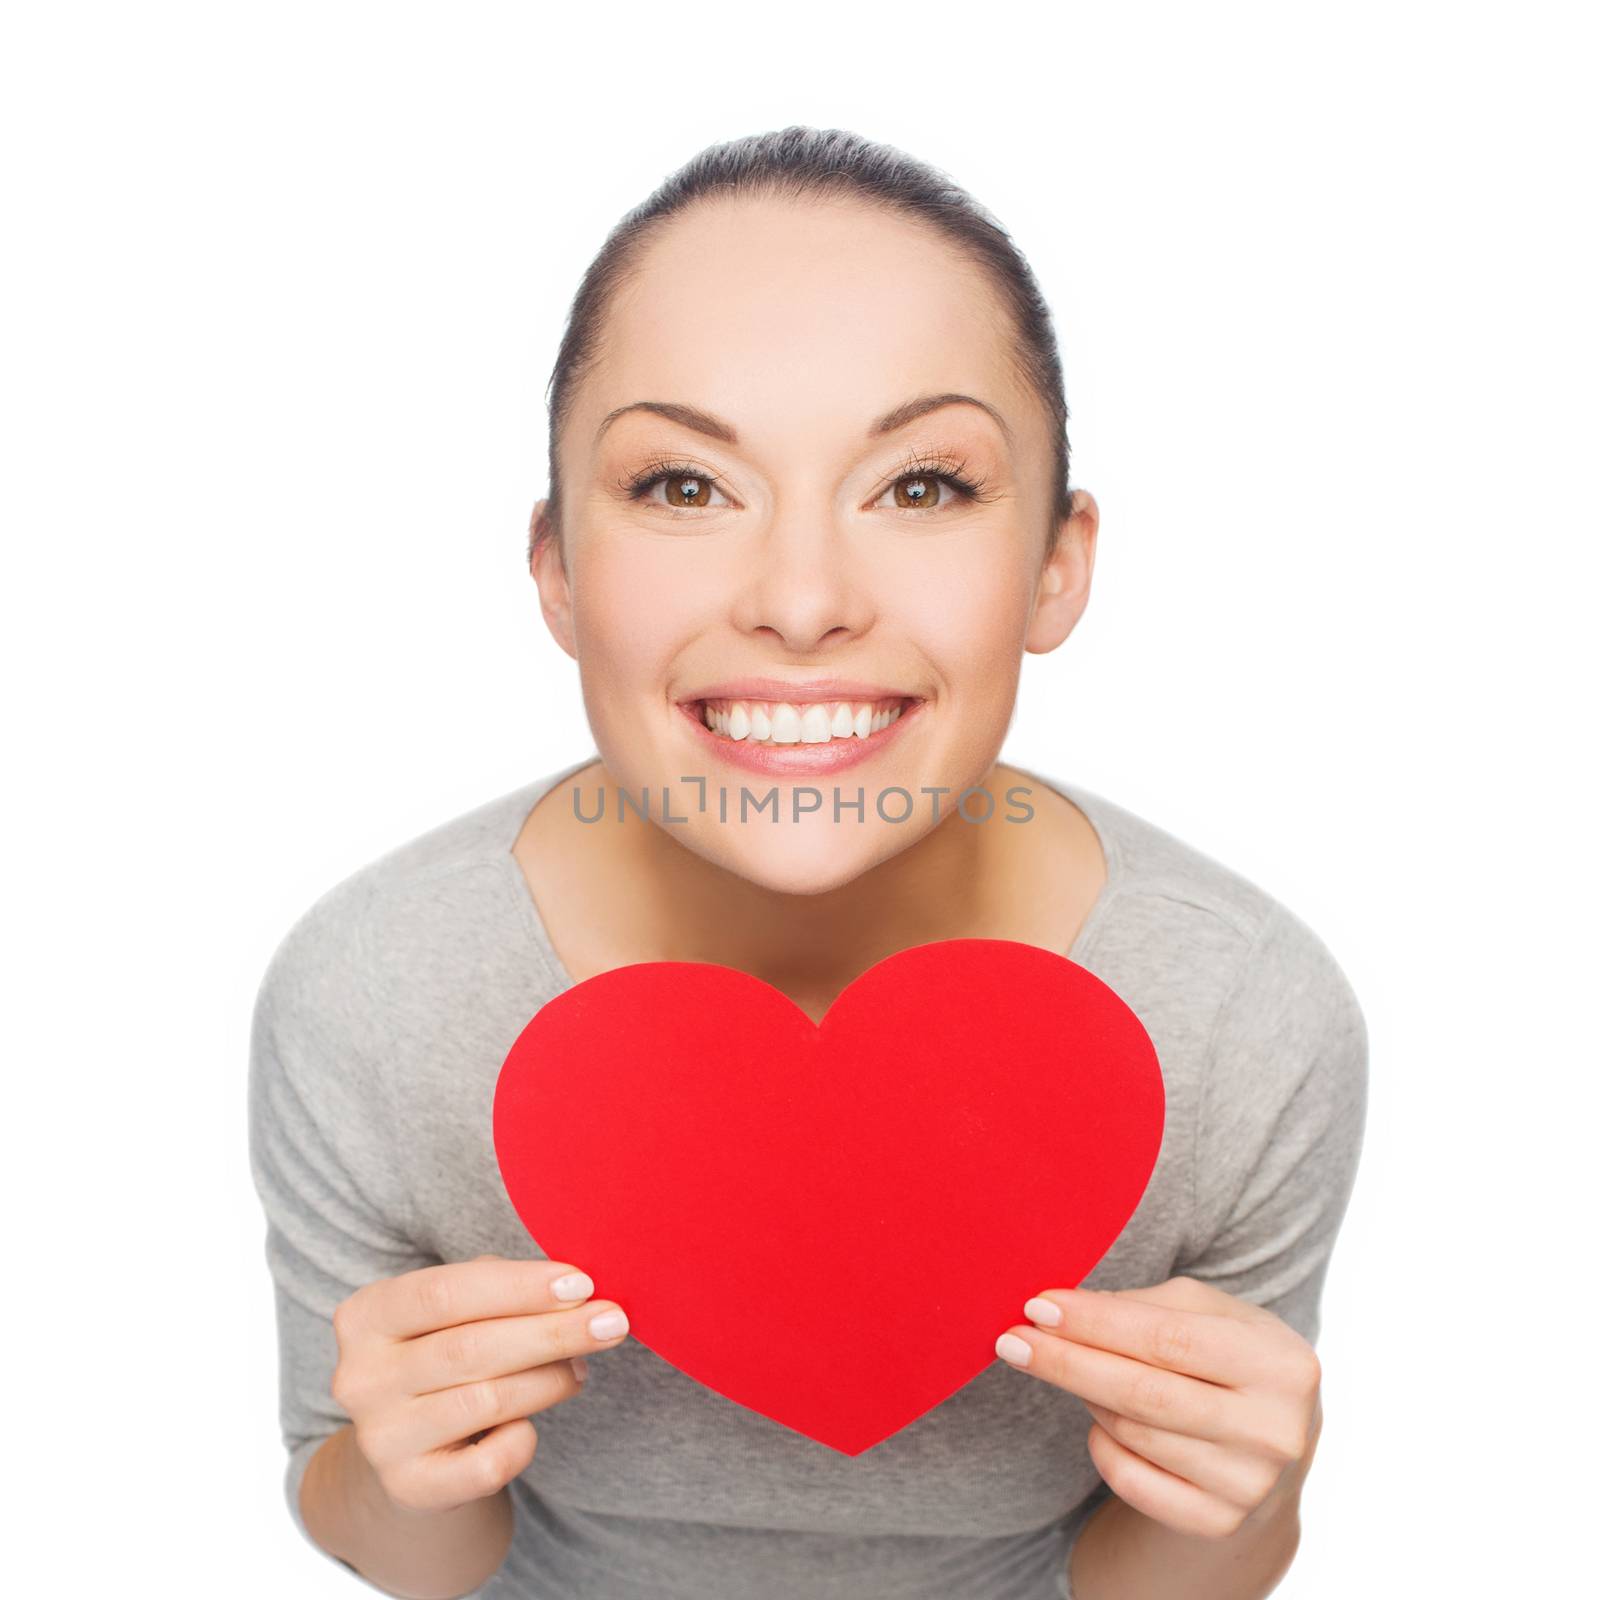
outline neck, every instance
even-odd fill
[[[876,962],[905,947],[955,937],[1006,936],[996,930],[1007,926],[1016,889],[1016,824],[969,823],[951,810],[923,838],[838,888],[808,895],[772,891],[710,862],[676,842],[665,828],[653,824],[615,829],[601,887],[606,914],[621,917],[628,943],[657,953],[649,958],[709,961],[746,971],[798,999],[824,1008],[849,981]],[[589,791],[599,782],[614,796],[617,786],[601,763],[574,777]],[[996,765],[981,782],[996,795],[1018,776]]]

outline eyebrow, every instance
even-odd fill
[[[869,426],[866,436],[874,437],[893,433],[931,411],[955,404],[964,404],[978,407],[994,419],[1009,443],[1013,442],[1012,431],[1002,414],[988,402],[965,393],[947,392],[916,397],[890,410]],[[638,401],[617,408],[606,415],[597,431],[597,437],[621,416],[634,411],[644,411],[662,416],[692,430],[731,445],[739,444],[737,431],[729,423],[693,406],[672,402]]]

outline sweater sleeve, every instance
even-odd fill
[[[1251,948],[1214,1026],[1195,1130],[1194,1188],[1190,1230],[1177,1271],[1270,1310],[1315,1345],[1319,1332],[1321,1296],[1334,1244],[1352,1192],[1363,1141],[1367,1098],[1368,1039],[1364,1017],[1348,979],[1317,935],[1282,905],[1274,907]]]
[[[287,1457],[284,1488],[292,1521],[314,1547],[300,1512],[299,1491],[306,1465],[322,1442],[350,1420],[329,1393],[338,1350],[331,1319],[338,1303],[366,1283],[428,1265],[437,1259],[418,1248],[408,1233],[407,1204],[394,1151],[382,1051],[369,1038],[376,999],[360,970],[360,938],[343,931],[326,898],[296,924],[273,954],[257,996],[251,1023],[248,1092],[249,1153],[252,1178],[266,1216],[265,1257],[273,1282],[278,1343],[279,1421]]]

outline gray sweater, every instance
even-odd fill
[[[331,1398],[334,1306],[366,1281],[482,1254],[541,1257],[504,1194],[491,1141],[491,1103],[500,1063],[533,1012],[572,982],[549,942],[510,846],[540,795],[595,759],[593,754],[400,845],[330,888],[289,928],[267,966],[252,1019],[249,1094],[250,1161],[266,1217],[265,1256],[275,1283],[287,1500],[297,1526],[300,1476],[320,1441],[349,1420]],[[1065,1561],[1085,1518],[1109,1495],[1085,1447],[1091,1420],[1077,1398],[998,1360],[934,1409],[857,1458],[835,1452],[705,1389],[633,1338],[593,1357],[583,1393],[535,1416],[540,1448],[512,1486],[517,1531],[507,1560],[478,1596],[551,1600],[1070,1600]],[[1078,786],[1028,773],[1078,804],[1100,834],[1108,882],[1068,955],[1110,985],[1136,1012],[1157,1048],[1167,1095],[1164,1141],[1146,1193],[1126,1229],[1084,1283],[1091,1289],[1153,1285],[1183,1272],[1267,1308],[1315,1342],[1322,1285],[1355,1177],[1365,1120],[1368,1044],[1363,1016],[1346,977],[1318,936],[1260,888],[1145,820]]]

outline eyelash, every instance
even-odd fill
[[[879,496],[907,478],[930,478],[952,487],[967,504],[983,503],[992,498],[987,479],[970,471],[966,462],[940,453],[924,454],[912,451],[903,458],[896,473],[884,483]],[[619,486],[630,500],[641,500],[659,483],[678,476],[693,477],[717,489],[722,489],[722,481],[714,475],[685,462],[660,458],[652,461],[635,476],[623,480]],[[673,514],[692,515],[697,508],[659,505],[655,507]],[[896,511],[908,516],[925,517],[928,512],[896,507]]]

